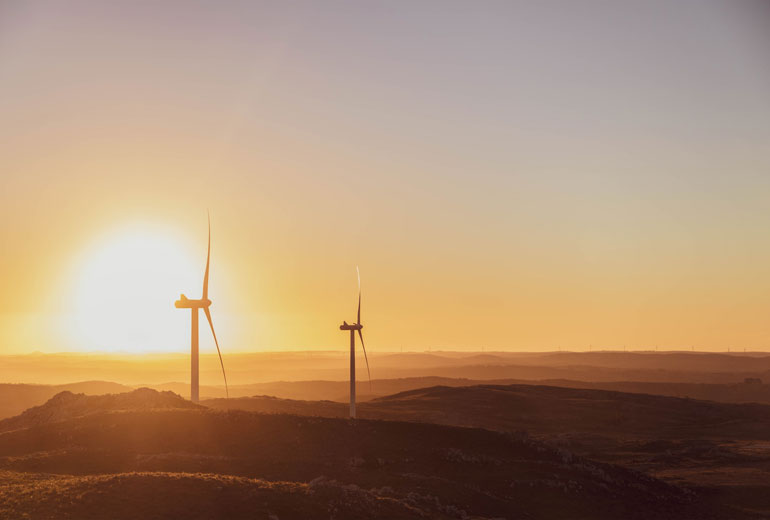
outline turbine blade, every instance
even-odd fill
[[[357,267],[358,287],[359,291],[358,292],[358,304],[357,317],[357,321],[356,323],[360,324],[361,322],[361,288],[360,273],[358,265]]]
[[[362,347],[365,357],[369,382],[370,390],[370,392],[372,387],[371,382],[371,376],[369,367],[368,358],[366,351],[362,334],[361,329],[358,329],[358,332]]]
[[[210,253],[210,214],[207,213],[208,225],[208,235],[207,258],[206,265],[203,284],[203,294],[202,299],[208,299],[208,283],[209,275]]]
[[[215,343],[219,357],[220,363],[222,369],[226,390],[226,395],[229,399],[229,390],[227,382],[226,374],[216,334],[214,328],[212,319],[211,314],[208,307],[203,307],[204,311],[211,329],[212,334],[215,341]]]

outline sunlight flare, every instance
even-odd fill
[[[173,301],[183,290],[200,292],[200,263],[179,238],[171,234],[147,229],[136,228],[126,230],[97,245],[84,255],[84,260],[77,274],[73,298],[72,334],[80,349],[136,352],[159,351],[184,351],[188,349],[186,333],[188,321],[173,308]]]

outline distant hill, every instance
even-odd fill
[[[762,369],[758,366],[736,371],[723,370],[715,363],[713,370],[692,370],[663,367],[659,368],[607,367],[581,364],[545,366],[539,365],[505,364],[482,364],[450,366],[446,367],[408,368],[385,370],[377,369],[377,374],[389,374],[389,377],[426,377],[464,378],[479,380],[490,380],[513,379],[532,381],[552,379],[573,380],[592,382],[636,381],[649,382],[710,383],[720,384],[730,384],[743,382],[747,378],[758,378],[765,381],[770,381],[770,370]]]
[[[451,378],[432,376],[393,379],[374,379],[370,388],[368,381],[359,381],[357,385],[357,398],[361,402],[406,391],[435,386],[472,386],[484,384],[502,385],[515,384],[535,384],[575,388],[598,389],[664,395],[727,402],[754,402],[770,404],[770,383],[748,384],[742,382],[721,384],[621,381],[608,381],[596,382],[561,379],[530,380],[512,378],[488,379]],[[16,415],[29,408],[43,403],[61,391],[94,395],[127,392],[134,388],[124,385],[101,381],[92,381],[57,385],[0,384],[0,419]],[[311,401],[327,400],[345,403],[348,399],[349,386],[347,381],[278,381],[274,382],[230,386],[231,397],[272,396],[284,399]],[[174,382],[150,386],[156,390],[169,391],[189,397],[189,383]],[[202,399],[220,398],[225,396],[224,387],[201,386]],[[306,413],[298,409],[299,414]]]
[[[693,383],[649,382],[626,381],[604,382],[595,383],[570,380],[541,380],[536,384],[577,388],[598,389],[634,393],[641,393],[679,397],[730,403],[748,403],[752,402],[766,404],[770,404],[770,384],[759,382],[745,382],[721,384]],[[508,383],[526,383],[523,381],[511,381]],[[475,384],[483,384],[482,381]]]
[[[506,431],[526,430],[539,433],[578,433],[621,434],[659,438],[706,437],[770,439],[770,406],[758,404],[733,404],[663,396],[600,390],[517,384],[504,386],[484,385],[465,387],[434,387],[409,391],[363,403],[359,407],[361,417],[397,420],[414,420],[461,426],[481,427]]]
[[[119,393],[132,390],[132,387],[105,381],[86,381],[74,383],[57,385],[23,384],[0,384],[0,419],[16,415],[29,408],[43,403],[58,393],[65,391],[95,395],[111,393]]]
[[[392,379],[374,379],[370,387],[368,381],[358,381],[356,390],[357,400],[361,402],[406,391],[435,386],[461,387],[461,386],[526,384],[579,388],[610,390],[624,392],[654,394],[726,402],[754,402],[770,404],[770,384],[737,382],[724,384],[620,381],[594,382],[560,379],[529,380],[525,379],[485,379],[451,378],[433,376]],[[349,383],[345,381],[279,381],[233,386],[230,390],[231,397],[246,397],[260,395],[299,400],[323,400],[347,402],[349,398]],[[171,390],[186,396],[189,392],[189,386],[181,383],[152,386],[159,390]],[[207,387],[201,390],[205,398],[224,397],[224,389]]]
[[[241,385],[233,385],[230,389],[230,396],[235,397],[245,397],[258,395],[273,396],[288,399],[319,401],[323,400],[347,402],[349,398],[349,381],[339,381],[310,380],[312,381],[279,381]],[[358,380],[356,387],[356,393],[358,401],[365,401],[376,397],[380,397],[408,390],[440,385],[453,386],[467,386],[484,383],[485,381],[462,378],[448,378],[432,376],[392,379],[374,379],[370,385],[368,380]],[[170,383],[151,387],[160,390],[170,390],[185,395],[189,392],[189,385],[180,383]],[[224,388],[205,387],[201,389],[201,394],[208,398],[225,397]]]
[[[681,352],[659,352],[650,351],[646,352],[562,352],[539,355],[535,354],[524,358],[516,358],[515,363],[519,365],[562,366],[587,366],[607,368],[641,370],[659,370],[689,372],[763,372],[770,371],[770,356],[766,353],[747,354],[741,353]]]
[[[82,394],[74,394],[68,391],[61,392],[42,405],[31,408],[17,416],[0,421],[0,432],[15,430],[53,423],[94,413],[115,411],[161,409],[200,409],[201,407],[171,392],[158,392],[151,389],[144,388],[125,393],[93,396]]]
[[[770,406],[758,404],[731,404],[663,396],[602,390],[516,384],[512,385],[439,386],[408,391],[357,404],[358,415],[362,418],[426,422],[458,426],[479,427],[503,431],[527,431],[538,434],[587,433],[652,437],[657,438],[710,437],[752,439],[770,439]],[[248,398],[215,399],[202,402],[206,406],[218,409],[239,409],[269,413],[287,413],[331,417],[347,417],[348,405],[344,403],[288,400],[262,396]]]

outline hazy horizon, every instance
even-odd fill
[[[369,354],[372,381],[432,377],[487,380],[515,379],[524,380],[575,379],[582,381],[660,381],[739,383],[746,377],[768,378],[767,372],[770,367],[770,353],[755,351],[728,352],[629,350],[507,352],[499,351],[374,351]],[[174,392],[189,395],[190,352],[123,353],[105,352],[78,352],[73,353],[31,353],[0,356],[0,381],[7,383],[59,385],[90,381],[101,381],[135,386],[175,383]],[[268,352],[227,352],[224,359],[231,391],[238,386],[276,382],[348,381],[348,351],[281,351]],[[201,384],[207,388],[224,388],[217,354],[202,354],[199,359]],[[360,352],[356,369],[358,382],[367,391],[368,373]],[[625,366],[625,372],[613,371]]]

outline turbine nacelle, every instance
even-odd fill
[[[350,324],[349,324],[345,321],[342,322],[344,323],[340,326],[340,330],[361,330],[363,327],[363,325],[358,323]]]
[[[208,298],[195,300],[189,299],[183,294],[179,298],[174,304],[176,308],[208,308],[212,302]]]

